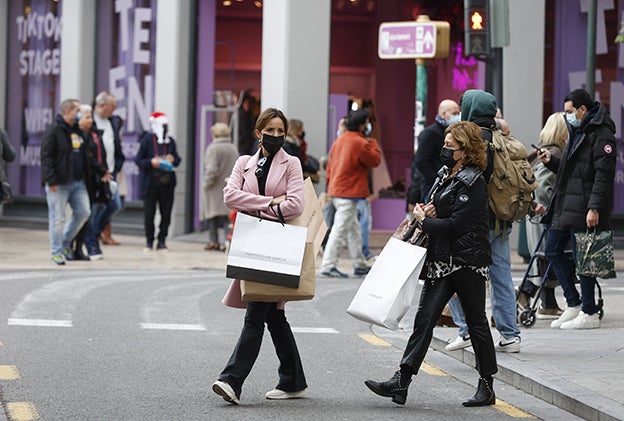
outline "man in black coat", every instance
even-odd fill
[[[420,197],[416,197],[408,191],[408,212],[412,211],[415,203],[426,203],[429,199],[429,192],[436,179],[438,170],[441,168],[440,152],[444,143],[444,132],[447,127],[459,120],[459,116],[460,110],[458,105],[454,100],[446,99],[440,102],[438,109],[438,113],[435,118],[435,122],[423,130],[418,137],[418,148],[412,162],[412,184],[409,191],[420,191]],[[419,185],[414,184],[418,181]]]
[[[77,124],[80,102],[76,99],[67,99],[62,102],[54,123],[43,134],[41,145],[41,155],[42,183],[45,187],[48,210],[50,243],[53,262],[58,265],[64,265],[66,259],[71,260],[73,256],[70,246],[72,240],[90,216],[90,209],[89,196],[86,183],[90,175],[90,168],[86,145]],[[73,209],[69,222],[65,225],[66,208],[68,204]]]
[[[605,230],[610,229],[616,159],[615,124],[603,106],[593,101],[589,93],[581,89],[575,89],[564,98],[564,110],[570,134],[569,140],[560,159],[544,148],[538,153],[538,157],[549,169],[557,174],[557,181],[548,211],[541,222],[551,224],[545,248],[545,253],[563,290],[568,307],[558,319],[552,322],[551,327],[565,329],[591,329],[600,327],[600,320],[594,294],[596,279],[591,277],[579,276],[581,288],[580,296],[575,286],[576,277],[575,269],[563,253],[569,240],[574,248],[574,232],[580,232],[590,228]]]

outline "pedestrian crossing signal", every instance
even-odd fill
[[[465,56],[490,57],[490,33],[489,10],[489,0],[464,0],[465,48]]]

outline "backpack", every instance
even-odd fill
[[[530,212],[533,199],[533,192],[538,184],[532,168],[527,159],[528,154],[524,145],[511,135],[505,135],[497,129],[492,132],[492,139],[489,146],[492,157],[492,173],[487,186],[490,208],[496,217],[503,221],[515,221],[523,219]]]

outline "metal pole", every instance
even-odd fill
[[[595,50],[596,46],[596,31],[597,9],[597,0],[591,0],[588,15],[586,61],[586,89],[593,99],[595,95],[595,58],[596,54]]]
[[[428,59],[416,59],[416,99],[414,140],[415,147],[418,135],[423,131],[426,126],[427,106],[428,87],[427,72],[427,67]],[[427,15],[419,15],[416,21],[419,22],[429,22],[430,20]]]

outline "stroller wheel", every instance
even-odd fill
[[[604,309],[602,308],[600,308],[598,312],[599,316],[599,320],[602,320],[604,316]]]
[[[526,327],[531,327],[535,324],[536,320],[536,318],[535,311],[529,308],[527,308],[522,311],[519,315],[519,320],[522,325]]]

